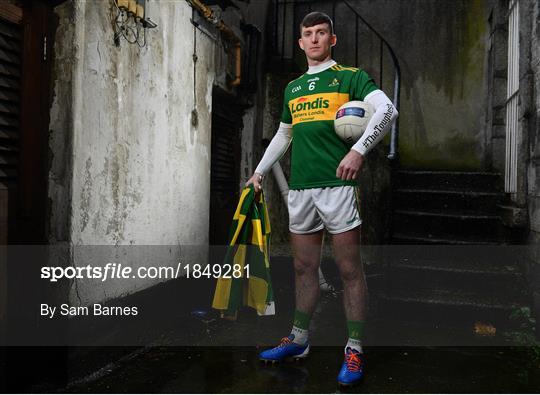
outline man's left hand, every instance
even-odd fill
[[[358,152],[351,149],[347,155],[343,158],[338,167],[336,173],[337,177],[343,180],[352,180],[356,179],[359,173],[361,168],[364,161],[364,156]]]

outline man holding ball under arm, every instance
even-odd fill
[[[321,253],[324,227],[332,236],[334,256],[344,286],[344,302],[349,338],[344,350],[344,360],[337,379],[342,386],[356,384],[363,378],[365,361],[362,346],[362,340],[367,304],[367,287],[359,252],[361,221],[359,211],[357,179],[366,155],[385,135],[398,115],[397,111],[385,93],[378,89],[371,77],[363,70],[340,65],[331,59],[331,49],[337,42],[331,19],[325,13],[313,12],[304,17],[300,27],[299,46],[305,53],[309,67],[306,73],[289,83],[285,89],[283,111],[279,128],[252,176],[245,185],[253,184],[256,191],[260,190],[263,177],[286,151],[292,141],[290,188],[288,197],[289,227],[294,258],[296,307],[291,333],[282,339],[279,345],[260,354],[260,359],[266,361],[280,361],[290,358],[305,358],[309,352],[308,327],[319,296],[318,269]],[[362,136],[351,148],[338,137],[334,130],[334,115],[341,105],[352,100],[369,102],[375,111]]]

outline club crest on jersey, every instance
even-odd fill
[[[332,87],[334,87],[339,85],[340,83],[340,81],[336,78],[334,78],[332,82],[327,86]]]

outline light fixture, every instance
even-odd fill
[[[147,7],[146,0],[113,0],[117,10],[114,26],[115,31],[114,38],[114,42],[119,47],[121,38],[125,39],[130,44],[137,44],[141,47],[146,46],[146,29],[156,28],[157,24],[150,19],[147,15]]]

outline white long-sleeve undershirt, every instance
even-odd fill
[[[280,122],[278,130],[274,137],[273,137],[264,154],[255,171],[257,173],[264,175],[271,169],[275,162],[279,160],[287,150],[290,144],[292,137],[292,125]]]
[[[365,96],[364,101],[372,105],[375,111],[367,126],[364,133],[357,143],[354,144],[351,149],[356,151],[363,155],[365,155],[387,134],[398,115],[398,111],[394,106],[392,102],[382,90],[376,90]]]

